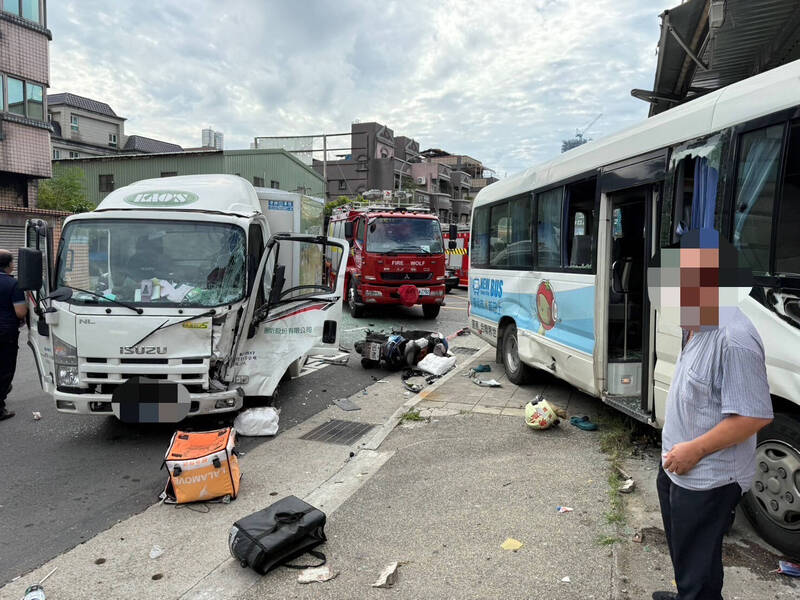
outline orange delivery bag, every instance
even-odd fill
[[[166,487],[161,497],[165,502],[178,504],[222,498],[235,499],[238,494],[241,476],[238,461],[238,454],[235,449],[235,431],[230,427],[222,429],[204,432],[192,432],[176,431],[173,435],[164,460],[170,475]]]

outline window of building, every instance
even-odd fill
[[[21,15],[20,4],[19,0],[3,0],[3,6],[2,4],[3,11],[19,16]]]
[[[264,187],[265,182],[263,177],[254,176],[253,179],[253,185],[257,187]]]
[[[53,159],[59,159],[60,157],[60,150],[54,148],[52,153],[53,155]]]
[[[7,84],[8,108],[9,112],[23,116],[25,115],[24,94],[24,81],[10,77],[6,77]]]
[[[98,176],[99,178],[99,192],[104,193],[110,192],[114,190],[114,174],[102,174]]]
[[[109,133],[108,136],[108,145],[111,147],[116,148],[117,146],[117,134],[113,133]]]
[[[160,173],[160,177],[164,178],[165,177],[172,177],[177,176],[177,171],[166,171]]]
[[[346,180],[339,180],[338,183],[338,189],[341,191],[343,191],[347,189]]]
[[[70,116],[70,121],[71,131],[76,132],[80,131],[79,130],[79,120],[78,116],[74,114]]]
[[[44,111],[43,90],[42,86],[34,84],[28,83],[26,84],[27,98],[27,116],[32,119],[44,121]]]
[[[769,271],[770,248],[772,232],[774,200],[776,193],[784,125],[777,125],[746,133],[741,136],[740,141],[736,191],[733,214],[733,242],[745,264],[752,269],[754,273],[765,273]]]
[[[563,187],[537,194],[537,234],[536,263],[538,268],[559,268],[561,264],[561,238]]]
[[[270,186],[271,188],[275,189],[279,189],[280,185],[278,181],[272,180],[271,179]]]
[[[21,16],[26,19],[41,24],[42,22],[42,13],[40,7],[40,0],[2,0],[2,10],[17,16]]]
[[[80,154],[78,152],[74,151],[69,151],[69,158],[79,158],[80,156]]]

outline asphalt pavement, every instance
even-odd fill
[[[56,412],[52,400],[41,391],[30,351],[25,344],[23,331],[14,389],[7,403],[18,416],[0,424],[0,445],[4,458],[0,466],[0,540],[7,542],[0,545],[0,585],[31,570],[122,520],[145,509],[158,499],[166,478],[160,466],[175,425],[134,425],[121,423],[114,417],[78,417]],[[280,432],[291,428],[330,406],[333,399],[348,396],[386,376],[387,372],[377,369],[367,371],[359,367],[360,357],[351,355],[346,377],[337,376],[338,366],[328,366],[282,384],[276,406],[281,409]],[[449,296],[437,320],[425,320],[419,307],[389,307],[371,310],[363,319],[353,319],[345,308],[342,321],[342,346],[351,350],[354,342],[363,338],[366,329],[389,331],[393,328],[432,328],[448,335],[466,325],[466,290],[454,290]],[[197,430],[210,429],[229,424],[233,419],[202,417],[189,420],[179,426]],[[272,438],[241,438],[238,445],[245,454]],[[32,411],[41,412],[42,420],[33,420]]]

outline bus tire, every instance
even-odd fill
[[[439,314],[441,308],[439,304],[422,304],[423,317],[426,319],[435,319]]]
[[[742,507],[747,518],[764,540],[794,560],[800,559],[800,468],[800,420],[794,415],[786,413],[775,413],[773,422],[759,431],[757,439],[756,462],[756,476],[750,491],[742,498]]]
[[[523,363],[519,358],[518,347],[517,328],[512,322],[503,329],[501,344],[501,356],[505,372],[509,380],[516,385],[521,385],[530,382],[532,378],[533,370],[530,366]]]
[[[365,308],[359,301],[357,287],[354,281],[351,279],[348,291],[348,304],[352,318],[359,318],[363,317]]]

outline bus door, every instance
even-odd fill
[[[661,155],[645,163],[646,168],[636,165],[651,183],[609,191],[604,194],[607,223],[604,244],[598,245],[603,259],[598,263],[598,286],[602,285],[607,299],[605,306],[603,345],[600,355],[605,357],[597,366],[602,370],[602,397],[605,402],[642,421],[650,422],[652,411],[652,374],[654,339],[653,325],[654,317],[648,296],[646,273],[655,243],[664,159]],[[604,173],[603,182],[607,188],[615,179]]]

